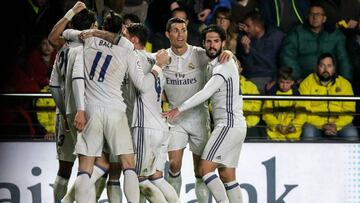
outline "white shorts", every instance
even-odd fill
[[[136,156],[135,161],[136,159],[136,165],[135,170],[139,176],[149,176],[153,175],[157,171],[164,171],[165,163],[167,159],[167,149],[168,145],[169,137],[168,131],[164,131],[148,128],[135,127],[133,130],[133,139],[135,146]]]
[[[115,108],[111,108],[99,105],[86,105],[86,112],[87,122],[84,129],[82,133],[79,133],[77,142],[75,148],[75,153],[84,155],[89,156],[93,156],[100,157],[104,147],[105,140],[109,147],[110,151],[113,155],[129,154],[133,154],[133,145],[131,136],[125,112]]]
[[[67,115],[68,126],[69,128],[67,131],[65,128],[65,120],[61,114],[57,114],[56,119],[56,137],[57,155],[57,159],[61,161],[74,162],[77,156],[73,154],[76,142],[77,132],[73,125],[72,124],[74,120],[75,114],[71,114]]]
[[[203,152],[205,146],[208,140],[209,136],[209,132],[207,128],[205,127],[194,127],[193,126],[194,130],[188,129],[190,130],[185,130],[184,128],[179,125],[174,125],[174,126],[170,128],[169,137],[169,142],[168,151],[171,151],[183,149],[186,147],[187,143],[189,143],[190,151],[191,151],[195,154],[201,156]]]
[[[233,127],[221,126],[215,126],[215,128],[211,134],[210,138],[207,143],[201,158],[204,160],[206,160],[221,164],[220,167],[224,167],[235,168],[237,167],[243,142],[246,136],[246,127],[241,127],[237,126]]]

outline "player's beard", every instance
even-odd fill
[[[217,50],[215,48],[211,48],[207,50],[206,51],[207,56],[211,59],[214,59],[220,55],[222,51],[221,49]],[[216,52],[215,53],[211,52],[211,50],[215,50]]]

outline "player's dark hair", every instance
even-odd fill
[[[106,16],[103,23],[103,29],[107,31],[115,33],[119,33],[121,32],[124,21],[122,17],[122,16],[111,10],[110,10],[108,14]]]
[[[216,25],[212,24],[213,25],[210,25],[204,29],[203,30],[201,33],[201,35],[204,42],[207,34],[207,33],[214,32],[216,32],[220,37],[221,41],[225,41],[226,39],[226,34],[223,28],[220,27]]]
[[[136,15],[132,13],[128,13],[128,14],[123,15],[124,22],[127,18],[128,19],[133,23],[141,23],[141,22],[140,18]]]
[[[97,21],[95,12],[91,11],[87,9],[84,9],[73,17],[71,21],[73,28],[74,29],[79,30],[83,30],[91,28],[91,25]]]
[[[170,18],[167,22],[166,29],[166,31],[170,32],[170,31],[172,24],[178,23],[182,23],[186,24],[186,21],[184,19],[176,17],[172,17],[174,18]]]
[[[149,36],[149,30],[144,24],[140,23],[133,23],[127,26],[127,30],[129,34],[129,35],[138,37],[139,41],[141,45],[145,46]]]

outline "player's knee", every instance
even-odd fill
[[[177,160],[171,160],[169,163],[169,167],[172,172],[175,173],[181,170],[182,165],[181,161]]]
[[[226,182],[224,183],[234,181],[236,179],[235,174],[234,174],[230,171],[219,171],[219,176],[222,182]]]
[[[203,166],[199,165],[201,166],[198,166],[198,174],[196,174],[200,177],[201,177],[205,176],[207,173],[211,172],[207,167]]]

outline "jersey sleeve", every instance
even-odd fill
[[[79,41],[79,36],[81,32],[82,31],[71,29],[66,29],[62,34],[62,35],[66,40],[75,41]]]
[[[226,82],[226,79],[230,77],[230,73],[229,68],[232,67],[228,64],[232,62],[230,61],[229,61],[223,64],[220,64],[215,67],[214,66],[213,73],[213,77],[214,75],[218,75],[221,76]]]
[[[135,51],[129,51],[129,53],[126,59],[130,78],[135,86],[140,92],[144,92],[149,88],[153,87],[154,86],[149,84],[155,84],[155,76],[151,73],[149,73],[145,75],[142,68],[140,60]]]
[[[73,68],[72,77],[72,86],[77,110],[81,110],[84,111],[85,109],[85,83],[84,78],[85,80],[84,73],[84,62],[83,51],[83,47],[80,47],[75,50],[77,51]]]
[[[198,92],[187,100],[181,105],[178,108],[180,112],[185,111],[194,107],[200,104],[208,99],[224,84],[225,80],[224,80],[223,76],[222,76],[218,74],[214,74],[210,79],[205,85],[203,89]]]
[[[60,88],[61,82],[61,75],[58,69],[57,58],[53,66],[53,68],[51,74],[49,83],[50,87],[56,88]]]

